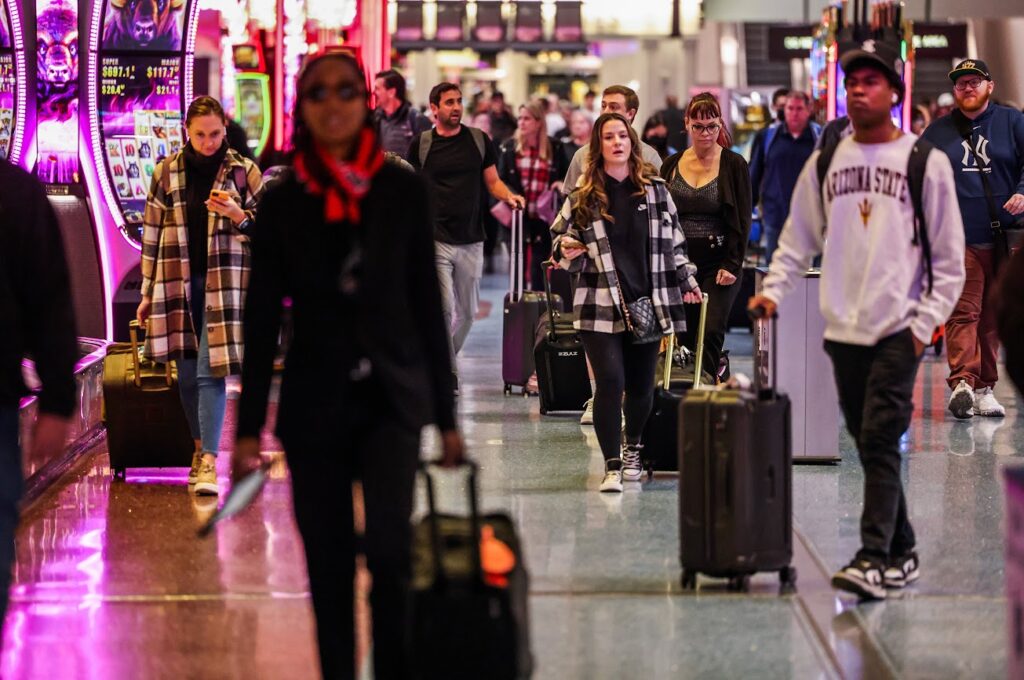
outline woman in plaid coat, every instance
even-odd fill
[[[551,228],[553,239],[553,259],[563,268],[580,274],[574,297],[575,326],[579,331],[595,374],[594,427],[607,465],[600,491],[622,492],[622,481],[639,481],[641,474],[640,439],[651,409],[660,336],[686,330],[684,303],[700,303],[701,293],[694,275],[697,269],[687,257],[685,240],[671,198],[656,169],[641,158],[638,136],[624,116],[609,112],[597,118],[591,138],[587,165],[580,183],[566,202]],[[635,303],[652,311],[656,331],[639,343],[628,326],[636,327],[626,307]],[[625,445],[622,438],[620,407],[625,416]]]
[[[548,136],[544,111],[538,101],[519,107],[518,127],[513,137],[502,144],[498,160],[499,177],[512,191],[525,197],[527,202],[524,218],[524,230],[530,246],[530,290],[544,291],[545,264],[551,250],[551,236],[549,228],[555,209],[556,190],[561,192],[561,181],[569,168],[559,142]]]
[[[176,361],[181,399],[196,447],[188,479],[197,494],[218,494],[215,465],[226,406],[225,376],[240,373],[242,354],[242,311],[249,270],[248,226],[254,216],[254,207],[264,189],[258,166],[229,148],[226,139],[226,117],[218,100],[203,96],[192,102],[186,114],[187,145],[182,151],[157,164],[144,215],[142,258],[143,296],[136,315],[141,325],[149,321],[145,354],[159,362]]]

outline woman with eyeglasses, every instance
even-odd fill
[[[537,101],[520,107],[517,122],[517,129],[512,138],[501,145],[498,161],[498,174],[510,190],[526,199],[524,219],[524,236],[528,241],[530,252],[530,267],[529,272],[530,290],[544,291],[545,264],[551,252],[550,222],[556,210],[555,204],[568,164],[560,150],[560,143],[548,136],[543,105]]]
[[[691,259],[697,266],[697,278],[701,289],[709,296],[702,367],[717,378],[731,308],[740,288],[747,242],[751,227],[752,194],[748,166],[744,158],[730,150],[731,138],[723,123],[720,105],[714,95],[706,92],[693,97],[687,108],[684,121],[692,143],[691,147],[666,159],[661,170],[677,209]],[[682,345],[695,350],[699,310],[687,307],[687,330],[681,338]]]
[[[232,475],[236,480],[260,463],[259,437],[265,418],[284,297],[290,297],[293,332],[282,379],[276,433],[284,445],[291,476],[294,511],[305,549],[323,678],[355,678],[354,582],[357,551],[353,522],[352,480],[362,479],[365,513],[364,553],[372,579],[371,605],[375,678],[383,679],[411,677],[408,644],[411,516],[422,426],[435,422],[442,434],[442,463],[452,466],[462,460],[462,439],[456,427],[449,348],[436,270],[426,187],[416,175],[385,161],[372,123],[363,71],[350,55],[332,52],[310,61],[297,79],[293,172],[265,195],[254,229],[252,278],[245,311],[246,355]]]
[[[149,325],[144,350],[149,357],[163,363],[176,361],[180,397],[195,446],[187,481],[197,495],[218,495],[216,463],[226,410],[226,376],[240,373],[243,353],[241,316],[249,267],[248,232],[264,185],[257,165],[229,148],[226,138],[226,116],[218,100],[207,96],[196,98],[187,109],[185,123],[189,141],[181,151],[156,164],[144,214],[141,266],[143,278],[142,299],[135,315],[141,326]]]
[[[551,228],[553,239],[553,257],[562,268],[579,273],[574,299],[575,322],[594,372],[593,424],[605,461],[605,474],[598,490],[605,492],[622,492],[623,482],[641,480],[641,436],[652,407],[656,364],[660,339],[667,334],[686,330],[684,303],[700,302],[702,293],[693,275],[696,269],[687,257],[687,245],[666,186],[654,167],[642,160],[639,138],[624,115],[605,112],[596,120],[581,181],[565,203]],[[625,437],[622,431],[622,416],[625,420]]]

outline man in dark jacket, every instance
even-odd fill
[[[412,138],[418,134],[431,128],[431,122],[406,100],[406,82],[402,75],[392,68],[377,74],[373,91],[377,107],[374,113],[375,124],[377,128],[381,145],[384,150],[401,155],[405,154]]]
[[[27,391],[22,379],[21,364],[23,357],[31,354],[42,386],[39,396],[39,414],[31,436],[32,460],[52,459],[64,446],[68,420],[73,410],[75,388],[73,374],[76,353],[75,324],[72,306],[68,270],[57,220],[42,187],[34,177],[5,161],[0,160],[0,317],[3,321],[3,332],[0,336],[0,629],[6,609],[14,552],[14,537],[23,482],[19,441],[19,401]]]
[[[952,391],[948,407],[955,417],[963,419],[975,416],[1004,417],[1005,411],[992,392],[998,377],[997,365],[999,342],[995,309],[990,293],[996,282],[1000,245],[994,226],[1009,227],[1024,215],[1024,113],[989,101],[995,87],[987,65],[979,59],[970,59],[960,62],[948,75],[954,84],[956,107],[950,114],[937,119],[922,136],[947,155],[953,165],[958,199],[966,236],[966,280],[961,297],[946,325],[946,342],[950,372],[947,382]]]

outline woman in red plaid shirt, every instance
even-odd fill
[[[519,107],[517,131],[512,138],[502,144],[498,162],[499,175],[510,190],[525,197],[527,204],[524,220],[524,231],[529,244],[530,290],[543,291],[544,264],[551,252],[551,237],[549,228],[558,208],[561,186],[560,178],[564,177],[568,167],[564,154],[560,153],[560,143],[547,135],[544,108],[538,101]]]

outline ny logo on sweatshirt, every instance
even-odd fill
[[[980,170],[986,173],[992,173],[990,158],[987,153],[987,149],[989,142],[985,137],[979,134],[975,156],[975,152],[966,140],[962,141],[962,146],[964,150],[964,155],[962,159],[963,172],[979,172],[978,159],[984,162],[984,167]]]

